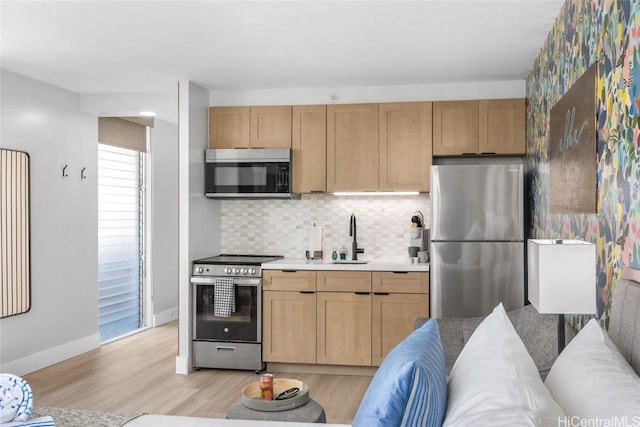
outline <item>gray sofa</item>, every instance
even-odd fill
[[[539,314],[531,304],[519,309],[514,310],[507,313],[517,332],[535,363],[543,380],[549,371],[558,354],[558,315],[544,314]],[[474,317],[472,318],[460,318],[438,319],[440,334],[445,356],[446,370],[448,374],[462,349],[476,328],[485,317]],[[566,325],[565,330],[566,343],[575,335],[575,331]],[[418,318],[415,322],[415,328],[421,327],[429,318]]]

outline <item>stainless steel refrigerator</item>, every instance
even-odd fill
[[[436,318],[485,316],[501,301],[507,311],[524,306],[525,273],[524,268],[524,226],[523,161],[472,159],[451,160],[450,164],[433,165],[431,169],[431,223],[430,306],[431,316]]]

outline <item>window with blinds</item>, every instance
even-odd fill
[[[98,260],[99,328],[101,341],[106,341],[137,329],[142,326],[143,250],[143,175],[143,153],[128,149],[102,144],[98,144],[98,202],[99,206],[98,223]]]

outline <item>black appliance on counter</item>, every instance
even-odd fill
[[[211,368],[234,369],[262,371],[265,367],[262,358],[261,314],[262,302],[261,264],[283,258],[275,255],[244,255],[222,254],[217,256],[193,261],[191,281],[193,287],[193,367],[198,368]],[[231,301],[231,306],[226,305]]]

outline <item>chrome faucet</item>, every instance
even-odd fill
[[[351,214],[350,221],[350,227],[349,236],[352,237],[352,260],[357,260],[357,253],[364,253],[364,248],[358,248],[357,243],[357,233],[356,218],[355,214]]]

